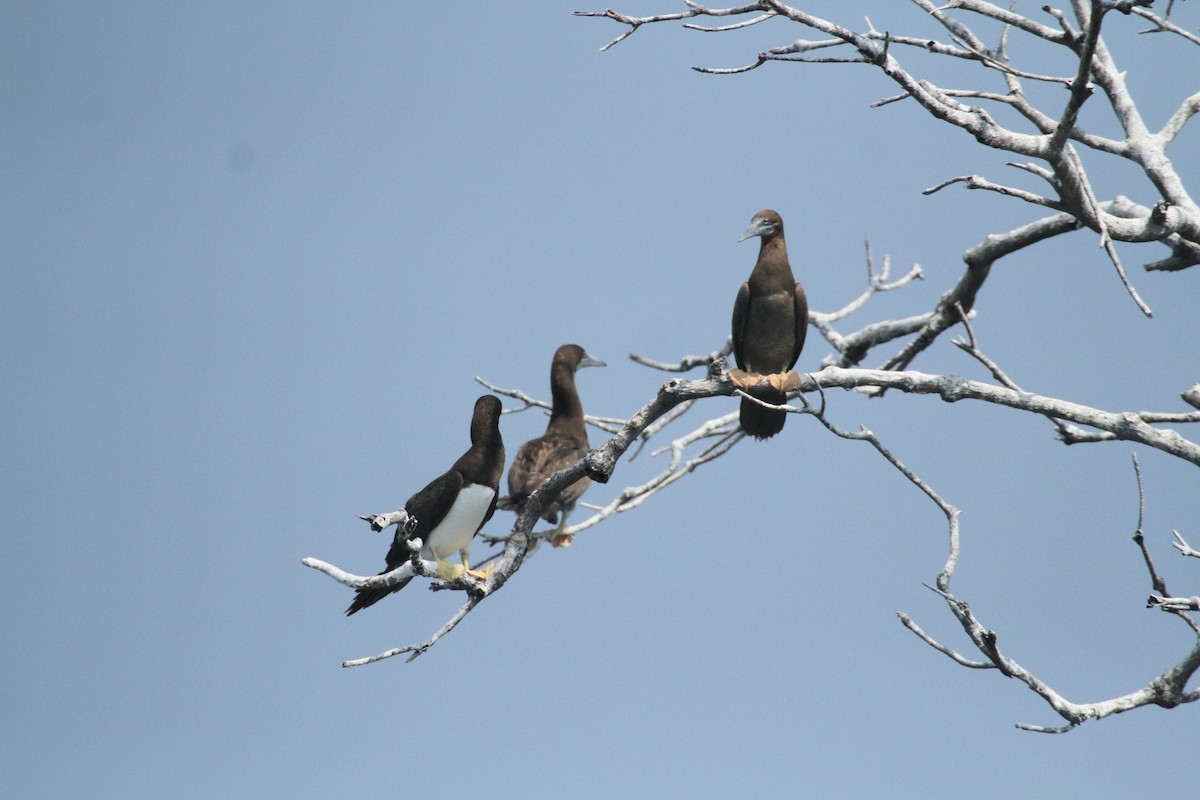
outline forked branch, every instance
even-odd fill
[[[1200,110],[1200,93],[1193,90],[1159,132],[1150,132],[1101,32],[1113,10],[1154,22],[1155,29],[1200,45],[1200,38],[1147,10],[1152,0],[1072,0],[1073,21],[1055,8],[1041,7],[1055,24],[1043,22],[985,0],[959,0],[941,5],[928,0],[912,0],[923,16],[936,20],[945,30],[947,40],[898,34],[894,25],[881,32],[868,20],[865,32],[775,0],[715,10],[687,0],[687,11],[636,18],[616,11],[576,12],[579,16],[603,16],[629,27],[622,35],[605,45],[605,50],[645,25],[700,17],[752,17],[742,22],[717,26],[685,25],[691,29],[718,32],[753,26],[777,29],[776,19],[799,24],[826,37],[815,41],[801,39],[760,50],[752,63],[734,67],[696,67],[703,72],[720,75],[746,72],[776,61],[871,64],[901,90],[878,104],[904,99],[918,103],[929,115],[972,136],[983,145],[1042,162],[1047,166],[1021,165],[1046,179],[1049,192],[1034,192],[973,175],[942,181],[1000,193],[1028,203],[1061,211],[1099,235],[1101,248],[1112,264],[1129,295],[1147,317],[1151,313],[1131,283],[1113,242],[1161,242],[1170,248],[1173,256],[1156,263],[1155,270],[1179,270],[1200,263],[1200,210],[1165,152],[1185,123]],[[1083,153],[1123,160],[1143,172],[1160,196],[1140,207],[1148,210],[1136,216],[1114,214],[1096,199]],[[914,74],[896,54],[907,47],[1003,78],[1006,92],[982,88],[946,88]],[[1018,65],[1027,58],[1025,50],[1009,42],[1014,32],[1028,42],[1065,49],[1074,60],[1074,74],[1063,78]],[[1100,89],[1122,127],[1123,139],[1098,136],[1079,126],[1080,112]],[[1044,110],[1034,106],[1024,91],[1023,81],[1061,82],[1070,89],[1063,107]],[[1030,132],[1000,125],[983,105],[967,105],[965,99],[1014,109],[1036,129]],[[990,46],[972,28],[977,20],[1004,25],[999,46]],[[813,51],[841,49],[847,54],[814,56]],[[1046,48],[1029,47],[1029,53],[1042,53]],[[957,298],[968,311],[972,304]]]
[[[919,373],[828,367],[816,373],[797,377],[798,394],[804,406],[784,406],[789,412],[814,415],[828,428],[844,438],[866,440],[937,504],[950,521],[952,546],[946,565],[938,578],[938,592],[947,592],[957,559],[957,512],[895,458],[866,428],[856,433],[841,432],[825,419],[824,408],[814,409],[802,394],[816,392],[824,396],[829,389],[890,389],[908,393],[937,395],[948,402],[972,399],[1083,424],[1112,433],[1115,438],[1132,441],[1161,450],[1200,466],[1200,446],[1169,429],[1158,428],[1129,413],[1107,412],[1067,401],[962,378]],[[393,649],[376,656],[344,662],[346,666],[356,666],[407,653],[413,659],[429,649],[479,603],[496,592],[519,570],[534,540],[533,527],[544,508],[568,486],[586,474],[598,483],[607,483],[619,460],[649,427],[679,405],[712,397],[735,395],[739,390],[727,379],[724,358],[710,363],[708,376],[699,380],[670,380],[663,384],[655,397],[630,418],[609,440],[574,464],[556,473],[531,494],[506,541],[501,557],[486,580],[465,574],[452,581],[435,581],[430,588],[461,590],[469,596],[464,604],[447,624],[424,643]],[[704,423],[668,446],[672,456],[668,467],[651,481],[625,490],[589,519],[574,527],[573,533],[588,529],[614,514],[637,506],[646,498],[729,451],[740,439],[731,414]],[[380,576],[358,576],[316,559],[307,558],[302,562],[353,588],[393,583],[413,575],[435,577],[437,565],[414,556],[411,562]],[[707,440],[714,442],[698,455],[684,461],[683,455],[688,445]],[[965,623],[969,618],[965,609],[959,619]],[[377,521],[387,516],[368,517]]]

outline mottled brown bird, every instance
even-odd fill
[[[500,400],[492,395],[483,395],[475,402],[470,429],[471,446],[448,471],[436,478],[406,502],[404,508],[415,522],[409,526],[399,525],[386,558],[387,567],[381,574],[394,570],[411,561],[408,541],[418,538],[422,540],[421,557],[439,561],[439,575],[450,580],[466,570],[477,577],[485,577],[490,568],[481,572],[470,569],[468,559],[472,538],[492,516],[497,504],[498,488],[505,461],[504,446],[499,432]],[[404,588],[413,578],[408,577],[391,586],[359,589],[346,614],[351,615]],[[460,555],[463,566],[448,563],[447,559],[456,554]]]
[[[500,507],[511,509],[520,514],[529,495],[556,472],[576,462],[586,454],[589,448],[583,409],[575,383],[577,369],[593,366],[606,366],[605,362],[590,356],[580,345],[564,344],[555,351],[551,366],[550,377],[552,400],[552,411],[545,435],[521,444],[508,474],[509,497],[501,499]],[[557,526],[547,538],[554,547],[568,546],[574,537],[560,533],[580,497],[591,484],[591,479],[585,476],[563,490],[561,494],[543,510],[542,519]]]
[[[779,214],[772,210],[762,210],[754,216],[748,229],[737,241],[757,236],[761,239],[758,260],[748,280],[741,286],[733,309],[732,326],[733,353],[738,368],[749,375],[730,378],[747,391],[765,377],[772,386],[751,391],[756,398],[777,405],[785,403],[781,374],[791,370],[801,353],[807,332],[808,308],[804,287],[795,280],[788,260],[783,222]],[[743,397],[740,408],[740,424],[744,432],[758,439],[766,439],[780,432],[786,420],[786,412],[766,408]]]

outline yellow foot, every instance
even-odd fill
[[[743,389],[747,389],[754,386],[760,382],[763,376],[758,373],[747,372],[738,368],[730,370],[727,374],[730,381],[736,386]]]
[[[548,539],[551,545],[556,548],[563,547],[568,547],[572,544],[575,537],[575,534],[556,533],[549,536]]]
[[[494,569],[496,563],[492,562],[481,570],[479,569],[472,569],[466,568],[465,571],[467,574],[480,580],[487,580],[490,576]]]
[[[437,559],[438,568],[437,573],[439,578],[446,580],[454,580],[460,577],[467,570],[466,566],[453,563],[442,559]]]
[[[786,372],[771,374],[766,377],[769,384],[774,388],[782,392],[798,390],[800,387],[800,377],[794,370]]]

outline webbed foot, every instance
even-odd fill
[[[794,391],[800,389],[800,376],[793,370],[785,372],[776,373],[766,376],[766,379],[772,387],[782,392]]]
[[[733,368],[727,374],[729,381],[739,388],[747,389],[756,385],[762,380],[763,376],[755,372],[747,372],[739,368]]]
[[[495,563],[492,562],[482,569],[465,569],[465,572],[469,575],[477,579],[486,581],[489,578],[495,567]]]

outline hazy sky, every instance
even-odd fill
[[[79,4],[16,2],[0,8],[0,205],[5,543],[0,795],[23,798],[448,797],[1184,797],[1192,793],[1198,708],[1144,709],[1055,738],[1017,731],[1012,723],[1059,724],[1051,709],[1014,681],[953,665],[897,623],[899,609],[954,648],[968,644],[942,602],[926,589],[945,560],[945,519],[868,446],[838,439],[798,416],[770,443],[747,442],[641,507],[581,535],[572,549],[543,552],[422,659],[343,670],[340,661],[423,640],[453,613],[461,598],[413,586],[349,620],[342,615],[352,592],[299,564],[309,554],[363,574],[380,570],[390,537],[370,533],[355,515],[394,509],[465,450],[477,376],[547,399],[549,358],[560,343],[577,342],[610,364],[578,379],[588,412],[625,418],[650,399],[665,376],[629,362],[630,351],[669,360],[718,348],[757,244],[734,242],[758,209],[777,208],[786,220],[792,263],[816,310],[836,310],[864,288],[863,237],[900,272],[919,261],[927,280],[874,301],[840,328],[928,311],[961,274],[964,249],[1041,215],[1017,202],[955,187],[925,198],[921,189],[970,171],[1041,190],[994,152],[902,103],[869,109],[895,87],[865,65],[770,65],[745,76],[701,76],[689,66],[746,64],[760,50],[814,35],[780,21],[721,36],[655,26],[600,54],[619,26],[569,15],[586,3],[507,3],[476,14],[460,3]],[[1077,702],[1136,690],[1192,646],[1184,624],[1142,607],[1150,586],[1131,537],[1138,505],[1128,444],[1062,446],[1046,422],[1003,409],[892,393],[879,402],[840,392],[828,397],[835,423],[868,426],[963,513],[963,560],[954,585],[1011,655]],[[977,307],[980,342],[1025,389],[1114,410],[1187,410],[1177,395],[1200,378],[1194,342],[1200,271],[1145,275],[1139,265],[1165,256],[1159,246],[1121,249],[1154,320],[1141,318],[1090,233],[1076,233],[998,264]],[[1173,593],[1200,592],[1200,569],[1169,548],[1171,527],[1200,542],[1194,468],[1142,449],[1148,538]],[[1194,90],[1200,50],[1166,38],[1134,38],[1139,22],[1114,15],[1112,44],[1153,126]],[[935,33],[914,5],[824,1],[804,7],[899,33]],[[946,336],[914,368],[987,378]],[[1132,171],[1095,166],[1098,195],[1156,199]],[[645,453],[586,497],[601,503],[663,468]],[[509,452],[544,429],[545,416],[530,411],[501,421]],[[1194,127],[1171,153],[1193,184],[1200,163]],[[723,397],[700,404],[673,432],[737,408]],[[954,87],[973,79],[906,53],[905,61]],[[813,371],[831,348],[813,332],[798,368]],[[1092,101],[1084,123],[1113,132],[1101,105]],[[683,7],[665,0],[620,8],[644,14]],[[1175,5],[1180,24],[1197,28],[1193,4]],[[1052,112],[1066,96],[1056,88],[1042,93]]]

